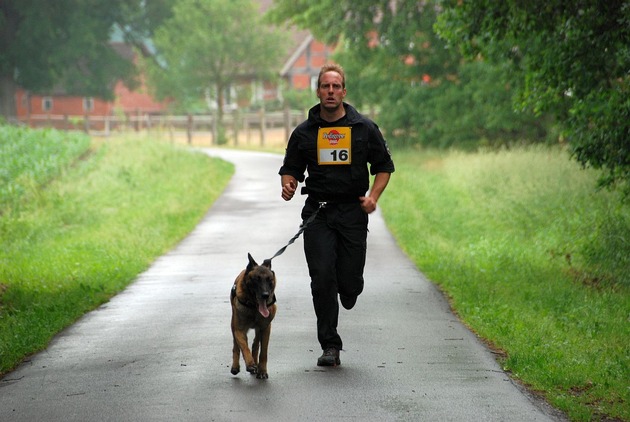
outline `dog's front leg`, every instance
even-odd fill
[[[231,374],[236,375],[240,372],[240,352],[241,348],[237,339],[237,333],[240,331],[238,327],[238,322],[233,314],[231,322],[231,330],[233,338],[233,358],[231,370]]]
[[[268,347],[270,339],[271,327],[271,323],[264,328],[265,329],[260,330],[260,354],[258,364],[258,369],[257,378],[262,379],[268,379],[267,365],[268,355]],[[258,331],[256,337],[258,337]]]
[[[255,335],[253,340],[251,349],[254,362],[257,366],[259,363],[259,353],[260,349],[261,333],[260,329],[255,329]]]
[[[232,331],[233,337],[233,360],[231,370],[231,374],[236,375],[240,372],[240,364],[239,360],[240,358],[240,349],[237,341],[235,335],[234,331]]]
[[[257,374],[257,367],[247,343],[247,329],[245,330],[236,330],[234,335],[235,341],[239,347],[246,365],[246,370],[253,374]]]

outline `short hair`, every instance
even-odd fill
[[[336,72],[341,76],[342,80],[342,87],[345,88],[345,73],[343,69],[340,65],[332,63],[333,64],[327,64],[321,67],[318,77],[318,81],[317,84],[318,88],[319,88],[321,81],[321,77],[322,77],[324,73],[332,71]]]

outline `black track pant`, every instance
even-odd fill
[[[304,232],[304,249],[311,279],[311,288],[315,313],[317,318],[317,327],[318,339],[323,350],[332,346],[342,350],[342,341],[337,331],[339,309],[338,294],[349,296],[357,296],[362,292],[364,284],[363,275],[366,255],[368,216],[357,203],[326,204]],[[305,220],[320,207],[318,203],[308,199],[302,212],[302,218]]]

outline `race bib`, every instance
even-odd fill
[[[318,164],[323,165],[347,165],[351,164],[351,127],[326,127],[324,128],[319,128],[317,142]]]

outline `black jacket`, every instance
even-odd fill
[[[335,122],[327,122],[320,118],[320,108],[319,104],[310,109],[308,119],[296,127],[289,139],[283,164],[279,171],[279,175],[291,175],[301,182],[305,180],[305,172],[309,172],[306,181],[306,192],[311,197],[319,201],[351,200],[365,195],[369,188],[369,172],[373,175],[380,172],[393,173],[395,168],[386,142],[377,125],[348,104],[344,103],[346,114],[343,118]],[[317,136],[319,128],[327,127],[351,127],[351,165],[318,165]]]

